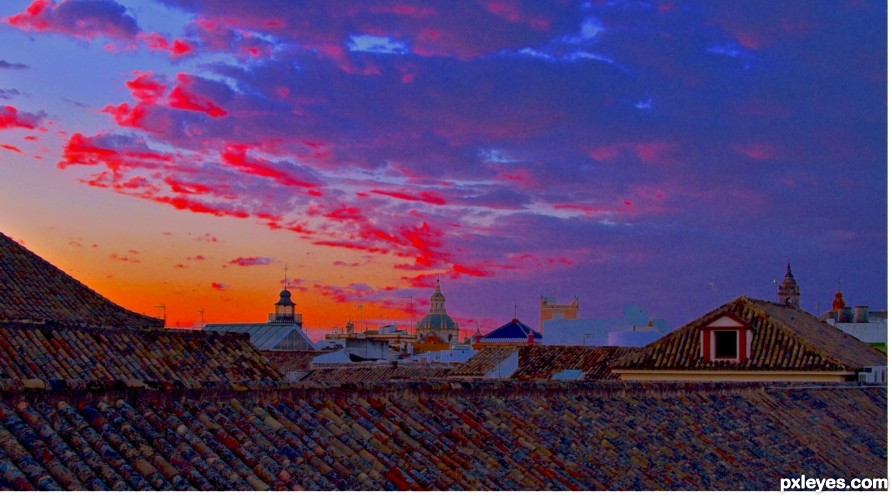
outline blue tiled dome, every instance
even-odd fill
[[[422,330],[458,330],[458,326],[454,320],[447,314],[443,313],[444,314],[426,314],[417,324],[417,329]]]

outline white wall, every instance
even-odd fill
[[[629,347],[646,345],[665,335],[654,328],[647,328],[647,330],[635,330],[627,329],[630,325],[622,319],[606,319],[602,320],[547,320],[543,322],[543,345],[610,346],[625,346]]]
[[[866,343],[887,343],[887,323],[885,320],[877,322],[859,323],[835,323],[835,320],[831,319],[826,322]]]
[[[510,377],[519,367],[519,353],[515,350],[513,353],[484,375],[485,379],[505,379]]]

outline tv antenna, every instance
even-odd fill
[[[363,305],[361,302],[356,305],[357,306],[355,307],[359,309],[360,315],[360,327],[362,331],[360,332],[364,332],[366,329],[364,328],[363,313]]]

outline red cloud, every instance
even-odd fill
[[[328,212],[324,214],[324,217],[335,220],[356,222],[361,221],[366,221],[366,218],[358,208],[350,206],[342,206],[342,207]]]
[[[235,166],[241,171],[250,174],[273,179],[283,185],[310,188],[318,187],[313,183],[296,179],[287,173],[277,168],[270,164],[257,160],[249,159],[247,155],[248,145],[240,144],[227,144],[224,149],[220,154],[220,156],[224,163]]]
[[[126,85],[136,102],[135,104],[124,103],[105,106],[102,111],[111,115],[120,126],[137,128],[153,132],[157,132],[168,129],[172,118],[158,111],[165,108],[204,113],[215,118],[226,116],[227,112],[210,99],[199,94],[198,88],[208,83],[190,75],[182,73],[178,74],[176,85],[168,92],[169,86],[163,77],[156,76],[151,72],[134,71],[134,79],[127,81]]]
[[[386,196],[409,201],[415,201],[438,205],[443,205],[447,202],[445,199],[437,195],[431,193],[423,192],[419,194],[413,194],[401,192],[378,190],[371,190],[370,193]]]
[[[43,116],[26,112],[20,112],[17,108],[7,105],[5,106],[0,106],[0,130],[14,128],[35,129],[39,124]]]
[[[228,284],[219,282],[211,282],[211,287],[216,290],[222,291],[228,288]]]
[[[184,56],[193,52],[194,48],[188,41],[181,39],[176,39],[170,41],[160,33],[153,32],[151,33],[140,33],[139,38],[145,42],[148,49],[155,51],[166,51],[171,58],[175,58]]]
[[[147,103],[155,103],[164,94],[167,89],[167,85],[160,81],[154,78],[154,74],[151,72],[134,71],[135,78],[125,83],[130,91],[132,96],[140,102]]]
[[[464,274],[469,275],[475,277],[485,277],[491,275],[491,272],[485,270],[481,268],[465,266],[460,264],[453,264],[452,269],[457,274]]]
[[[157,169],[164,164],[173,163],[175,156],[149,150],[142,141],[136,141],[126,144],[130,148],[125,148],[108,135],[99,135],[92,137],[86,137],[79,133],[73,133],[63,149],[63,156],[57,166],[62,169],[72,165],[92,165],[105,164],[114,174],[113,178],[116,182],[121,179],[120,174],[122,170],[137,168]],[[110,184],[106,186],[115,186],[115,184]],[[115,147],[124,148],[119,150]]]
[[[22,150],[15,146],[8,144],[0,144],[0,148],[1,148],[15,152],[19,153],[23,153]]]
[[[218,106],[210,99],[195,92],[194,89],[196,79],[189,75],[184,73],[177,74],[177,86],[172,90],[168,96],[170,107],[180,109],[201,112],[205,113],[215,118],[227,115],[227,111]]]
[[[10,25],[25,31],[54,32],[81,39],[92,39],[99,36],[105,36],[121,40],[131,40],[139,31],[136,20],[126,12],[124,7],[111,0],[84,1],[62,0],[58,3],[50,0],[34,0],[23,12],[5,18],[4,21]]]

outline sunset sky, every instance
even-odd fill
[[[537,327],[540,295],[580,299],[581,318],[621,317],[624,305],[635,304],[675,328],[740,295],[772,300],[789,261],[802,290],[802,307],[813,314],[828,309],[838,286],[850,304],[887,308],[886,2],[878,1],[458,1],[415,1],[3,0],[0,12],[0,230],[127,309],[158,316],[165,304],[169,326],[190,326],[203,310],[207,322],[264,321],[286,276],[306,327],[319,333],[361,318],[370,324],[408,324],[424,315],[438,273],[450,313],[465,329],[489,331],[516,316]]]

